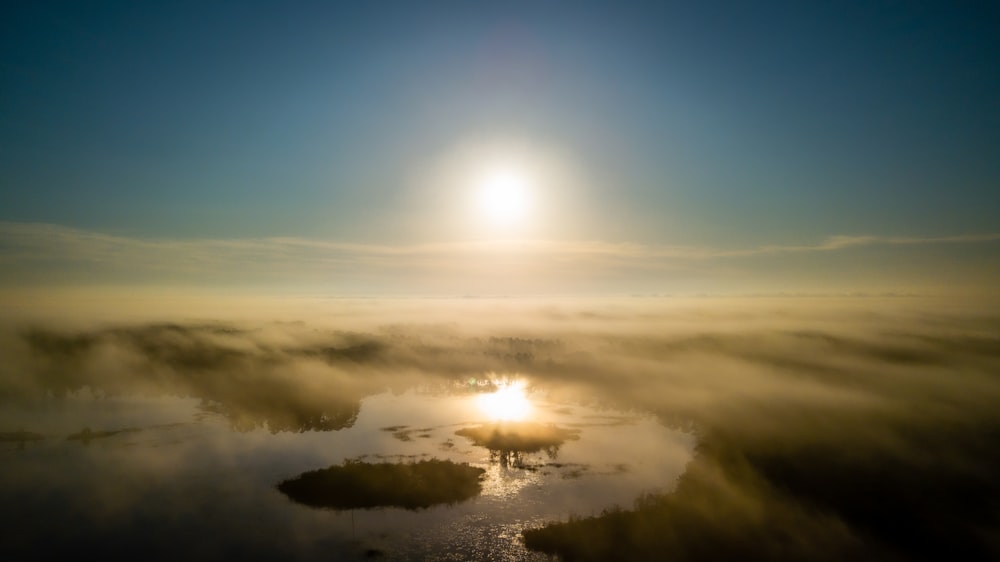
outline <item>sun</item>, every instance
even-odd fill
[[[503,384],[494,392],[477,396],[477,405],[489,418],[495,421],[520,421],[528,417],[531,411],[531,405],[525,393],[525,383],[520,381]]]
[[[527,176],[523,171],[513,167],[498,167],[484,174],[478,186],[478,201],[479,209],[483,216],[493,223],[501,225],[510,225],[522,222],[526,219],[531,209],[531,185]]]

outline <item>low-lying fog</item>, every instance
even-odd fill
[[[640,559],[990,559],[1000,555],[1000,311],[988,304],[940,298],[760,298],[756,299],[468,300],[117,300],[104,296],[75,306],[9,304],[0,336],[0,501],[5,551],[17,559],[68,557],[195,559],[443,558]]]

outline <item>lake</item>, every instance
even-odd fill
[[[574,516],[591,516],[617,506],[628,508],[642,494],[669,491],[691,457],[694,436],[666,427],[646,412],[609,409],[596,400],[564,402],[525,376],[513,374],[492,377],[472,376],[365,396],[354,408],[335,403],[330,411],[313,417],[313,425],[290,425],[275,394],[274,420],[231,412],[224,402],[156,393],[110,394],[88,387],[61,395],[42,395],[0,411],[2,475],[0,479],[0,510],[15,548],[36,556],[68,557],[82,551],[109,558],[212,558],[223,557],[308,559],[389,557],[393,559],[545,559],[524,549],[521,530]],[[429,458],[481,468],[477,493],[461,501],[408,509],[377,498],[407,483],[389,478],[379,483],[369,508],[350,509],[296,502],[276,486],[309,471],[352,463],[369,468],[382,464],[409,465]],[[496,441],[476,439],[476,435],[499,437]]]

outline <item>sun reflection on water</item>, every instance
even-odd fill
[[[478,408],[493,421],[523,421],[531,415],[532,405],[526,395],[524,381],[512,381],[510,382],[499,383],[499,387],[495,392],[477,395],[476,401]]]

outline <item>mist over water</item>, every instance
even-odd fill
[[[1000,314],[984,303],[930,298],[762,298],[758,299],[450,300],[304,300],[134,301],[117,307],[99,299],[77,308],[6,306],[0,373],[0,501],[6,546],[20,559],[86,555],[113,558],[273,559],[498,557],[518,560],[553,553],[569,559],[665,557],[703,561],[729,555],[747,559],[936,559],[947,553],[963,559],[989,559],[1000,552],[1000,492],[994,478],[1000,464]],[[360,479],[383,472],[392,484],[373,483],[356,508],[283,493],[278,484],[330,466]],[[411,467],[431,459],[482,470],[479,479],[453,494],[406,488]],[[528,405],[513,400],[514,421],[483,407],[484,399],[517,382]]]
[[[1000,65],[1000,2],[477,2],[388,0],[376,2],[240,3],[5,2],[0,28],[0,560],[524,560],[818,561],[1000,560]]]

